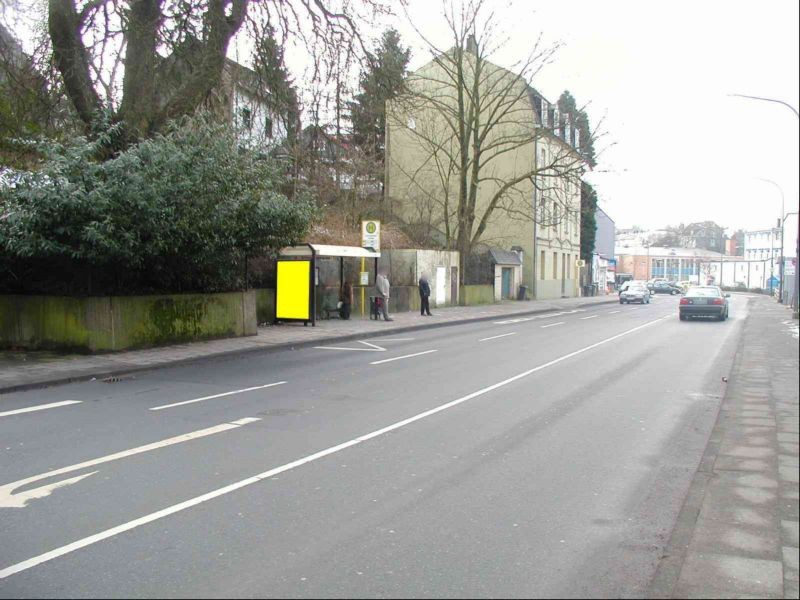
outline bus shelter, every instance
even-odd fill
[[[366,272],[365,259],[372,259],[376,277],[380,253],[369,248],[315,244],[306,244],[283,248],[279,253],[276,269],[276,290],[275,321],[302,321],[306,326],[310,321],[314,327],[316,323],[316,287],[319,283],[318,259],[339,258],[339,268],[340,290],[344,283],[344,258],[362,258],[361,271]]]

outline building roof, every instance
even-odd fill
[[[644,246],[637,246],[625,247],[617,246],[615,249],[615,255],[624,255],[645,256],[649,254],[650,257],[683,258],[718,258],[725,255],[718,252],[697,248],[661,247],[652,246],[648,248]]]
[[[599,212],[603,214],[607,219],[613,223],[615,223],[614,219],[609,216],[608,213],[598,206],[597,205],[595,212]]]
[[[490,248],[489,252],[493,262],[499,265],[514,266],[518,266],[522,264],[518,254],[514,252],[494,248]]]

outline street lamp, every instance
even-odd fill
[[[793,111],[796,117],[800,118],[800,112],[791,105],[783,101],[775,99],[770,98],[747,95],[741,94],[729,94],[729,96],[745,98],[748,99],[764,101],[781,104]]]
[[[766,178],[756,177],[755,179],[768,183],[777,188],[781,195],[781,210],[779,223],[781,235],[780,242],[780,254],[779,277],[779,297],[778,302],[783,304],[783,291],[784,269],[784,264],[785,260],[784,255],[784,229],[785,213],[784,192],[780,185],[776,183],[776,182]],[[774,248],[772,242],[770,245],[770,251]],[[772,263],[774,266],[774,257]]]
[[[755,96],[740,94],[729,94],[729,96],[739,97],[748,99],[768,102],[780,104],[791,110],[798,119],[800,119],[800,114],[796,108],[789,104],[781,100],[770,98]],[[796,271],[794,288],[793,313],[795,318],[800,317],[800,279],[797,275]],[[798,232],[796,240],[796,260],[800,262],[800,213],[798,216]]]

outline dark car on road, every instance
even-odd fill
[[[683,293],[683,289],[674,283],[666,281],[657,281],[650,283],[647,286],[651,294],[667,294],[674,295]]]
[[[695,286],[689,288],[680,302],[679,307],[679,314],[680,320],[686,320],[695,317],[714,317],[721,321],[727,319],[729,312],[729,303],[728,299],[731,295],[723,293],[719,287],[715,286]]]

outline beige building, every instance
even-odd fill
[[[522,259],[521,278],[514,277],[515,298],[520,284],[528,287],[528,296],[543,299],[578,295],[579,269],[575,266],[580,254],[580,177],[584,164],[578,151],[580,140],[571,115],[564,115],[519,76],[479,57],[475,48],[461,51],[452,50],[410,74],[407,84],[412,93],[387,104],[385,198],[394,217],[402,222],[415,237],[446,248],[458,249],[459,207],[461,148],[467,146],[468,175],[465,194],[474,194],[474,221],[469,236],[479,245],[509,251],[516,247]],[[470,142],[462,145],[459,131],[459,115],[471,114],[477,124]],[[452,78],[457,55],[468,79],[461,95]],[[480,160],[476,160],[473,144],[476,137],[482,141]]]

